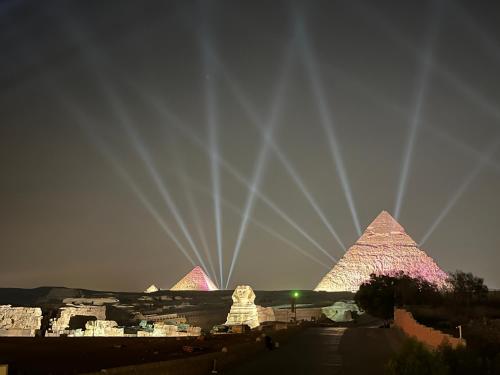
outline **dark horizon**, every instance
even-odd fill
[[[462,1],[382,1],[252,2],[242,1],[96,2],[19,0],[0,2],[0,174],[0,287],[30,287],[51,285],[100,290],[143,290],[152,284],[167,289],[202,260],[213,281],[229,288],[246,283],[256,290],[312,289],[381,210],[388,210],[444,271],[463,270],[484,278],[489,288],[500,288],[498,219],[500,210],[500,73],[500,4],[493,2],[469,3]]]

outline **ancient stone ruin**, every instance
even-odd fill
[[[448,275],[438,267],[434,260],[421,250],[412,238],[407,234],[402,226],[387,212],[382,211],[353,246],[349,248],[345,254],[327,275],[320,282],[314,290],[331,292],[342,291],[348,291],[355,292],[363,282],[367,281],[372,273],[390,275],[402,272],[411,277],[419,277],[440,287],[446,286]]]
[[[257,308],[254,302],[255,298],[255,294],[251,287],[247,285],[241,285],[236,288],[232,296],[233,303],[227,318],[225,325],[229,326],[240,325],[247,325],[252,329],[259,326],[259,318]]]
[[[46,335],[51,336],[58,336],[62,334],[69,334],[69,324],[72,317],[79,316],[85,316],[94,317],[98,320],[106,320],[106,306],[82,305],[76,306],[64,306],[59,309],[59,317],[52,321],[50,332]]]
[[[181,291],[185,290],[194,291],[210,291],[219,290],[216,286],[212,281],[206,274],[201,267],[197,266],[186,275],[169,290],[176,291]]]
[[[124,336],[124,327],[118,327],[116,322],[111,320],[96,320],[94,321],[88,321],[85,326],[84,336],[97,337],[104,337],[117,336],[121,337]]]
[[[270,322],[274,321],[276,320],[274,310],[272,307],[264,307],[257,305],[256,308],[257,306],[258,319],[259,323]]]
[[[13,307],[10,305],[0,305],[0,336],[35,336],[41,325],[42,317],[42,312],[40,308],[36,307]]]
[[[322,310],[323,314],[329,319],[335,322],[345,322],[354,320],[355,315],[360,315],[364,312],[360,310],[354,301],[337,301],[331,306],[323,307]]]

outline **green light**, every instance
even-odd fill
[[[299,297],[299,293],[300,292],[297,291],[293,292],[293,296],[294,298],[298,298]]]

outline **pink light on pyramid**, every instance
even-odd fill
[[[445,286],[448,275],[438,267],[434,260],[421,250],[412,238],[407,234],[402,226],[386,211],[382,211],[368,227],[355,244],[347,250],[345,254],[333,268],[320,282],[314,290],[319,291],[357,291],[362,283],[368,280],[372,273],[378,274],[391,275],[402,271],[411,277],[420,277],[440,287]]]
[[[218,289],[212,281],[206,274],[201,267],[197,266],[186,275],[169,290],[176,291],[180,291],[184,290],[191,291],[213,291]]]

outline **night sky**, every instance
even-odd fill
[[[233,1],[0,1],[0,287],[64,286],[106,290],[142,290],[153,283],[167,289],[202,259],[215,282],[225,286],[233,264],[229,287],[246,283],[257,289],[312,289],[349,246],[382,210],[389,210],[445,271],[466,270],[483,277],[490,288],[500,288],[500,107],[500,3],[493,1]]]

